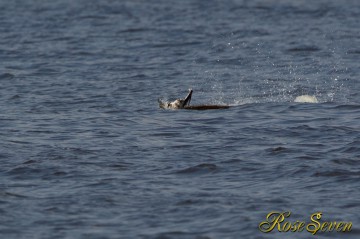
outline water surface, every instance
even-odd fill
[[[356,1],[228,1],[100,1],[70,0],[31,1],[0,1],[0,163],[0,234],[2,238],[285,238],[308,238],[312,235],[306,231],[294,234],[274,232],[265,235],[258,230],[258,225],[270,211],[292,211],[290,221],[303,220],[309,222],[311,213],[323,212],[323,221],[352,221],[353,231],[345,235],[335,232],[319,233],[317,238],[358,238],[360,234],[359,142],[360,88],[359,79],[360,41],[359,24],[360,4]],[[185,96],[189,87],[194,89],[192,104],[228,104],[234,107],[223,110],[195,111],[158,109],[157,98],[169,100]],[[296,97],[304,94],[317,96],[318,104],[293,103]]]

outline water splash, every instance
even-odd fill
[[[250,40],[239,37],[234,33],[222,36],[212,42],[210,48],[202,52],[202,61],[193,61],[200,66],[197,78],[198,82],[196,87],[200,88],[207,96],[207,102],[233,104],[277,102],[293,102],[297,96],[306,95],[314,95],[321,102],[349,102],[350,88],[348,76],[348,69],[342,56],[343,50],[334,47],[328,48],[319,48],[316,44],[299,47],[290,47],[284,44],[275,48],[257,39]]]

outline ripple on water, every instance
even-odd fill
[[[184,174],[199,175],[204,174],[217,172],[219,170],[217,166],[214,164],[204,163],[195,166],[189,167],[185,169],[180,170],[175,173],[180,174]]]
[[[279,236],[259,234],[257,224],[269,211],[284,209],[307,216],[317,210],[331,210],[328,219],[338,218],[358,225],[360,157],[359,146],[360,93],[359,74],[359,2],[330,0],[309,1],[305,0],[293,1],[206,1],[154,1],[112,0],[98,1],[28,0],[24,1],[0,1],[0,160],[0,229],[2,238],[184,238],[261,238]],[[193,105],[228,103],[233,106],[230,110],[192,111],[178,110],[166,111],[158,109],[157,98],[180,98],[189,87],[194,88]],[[293,99],[302,95],[315,95],[321,104],[295,104]],[[359,238],[360,231],[355,227],[346,237]],[[343,235],[330,233],[319,236],[338,237]],[[308,238],[307,233],[299,233],[298,238]],[[291,233],[280,236],[292,238]]]
[[[0,81],[5,80],[10,80],[14,78],[16,76],[10,73],[2,73],[4,74],[0,74]]]

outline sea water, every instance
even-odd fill
[[[336,221],[353,222],[352,232],[318,232],[316,238],[360,238],[360,83],[360,33],[359,28],[360,2],[353,0],[344,1],[326,0],[313,1],[267,0],[202,1],[198,0],[170,1],[129,1],[43,0],[11,1],[1,0],[0,5],[0,232],[1,238],[203,238],[314,238],[308,231],[279,233],[277,228],[268,233],[260,232],[259,225],[271,211],[292,213],[286,221],[309,221],[313,213],[322,212],[322,221]],[[221,110],[196,111],[159,109],[157,98],[170,100],[184,97],[190,87],[194,90],[191,104],[226,104],[234,107]],[[319,103],[311,104],[293,102],[300,95],[315,96]]]

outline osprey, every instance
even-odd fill
[[[165,109],[179,109],[198,110],[217,109],[226,109],[230,107],[231,106],[225,105],[198,105],[190,106],[190,103],[193,91],[192,89],[189,89],[189,92],[187,96],[183,99],[176,99],[175,101],[169,102],[164,102],[159,99],[158,101],[159,103],[159,107]]]

